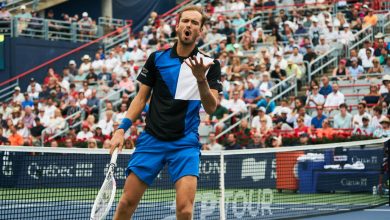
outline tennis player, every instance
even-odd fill
[[[126,171],[127,178],[125,183],[124,190],[114,217],[117,220],[130,219],[146,189],[150,186],[163,167],[167,164],[170,177],[175,185],[176,193],[176,213],[177,219],[192,219],[193,206],[197,185],[201,146],[199,142],[198,127],[200,122],[199,111],[202,105],[206,112],[211,115],[216,109],[218,93],[223,89],[220,80],[220,65],[218,61],[214,60],[199,52],[195,44],[204,24],[206,17],[203,13],[201,8],[196,6],[189,6],[181,11],[176,29],[178,41],[172,48],[151,53],[137,79],[140,83],[140,89],[130,106],[125,117],[111,139],[111,154],[117,146],[121,150],[123,145],[124,135],[126,131],[143,110],[150,95],[151,99],[149,108],[146,118],[146,125],[145,130],[138,138],[135,151],[131,158]]]

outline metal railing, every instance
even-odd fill
[[[276,94],[277,92],[277,95],[272,97],[271,101],[275,101],[281,98],[286,94],[293,90],[294,90],[294,95],[296,96],[298,92],[297,83],[297,79],[294,73],[285,79],[281,81],[280,81],[275,85],[273,86],[268,90],[273,93],[271,94]]]
[[[335,47],[326,53],[318,57],[313,61],[308,64],[308,70],[307,72],[308,82],[310,82],[312,78],[312,76],[316,74],[324,71],[325,67],[327,67],[332,64],[334,64],[336,67],[338,60],[339,62],[339,48],[337,47]]]
[[[103,99],[100,99],[100,100],[98,108],[99,110],[99,114],[106,110],[106,107],[104,105],[105,101],[109,100],[113,100],[112,99],[113,96],[115,99],[120,101],[120,99],[116,98],[119,96],[120,98],[120,94],[125,91],[125,88],[122,88],[118,90],[112,90],[111,93],[107,94]]]
[[[249,119],[250,115],[251,115],[249,110],[248,113],[243,117],[235,123],[229,127],[224,130],[216,136],[216,139],[218,139],[229,132],[230,131],[236,127],[239,126],[242,120],[246,120]]]
[[[11,19],[8,21],[4,20],[0,21],[0,34],[6,36],[11,36],[12,38],[13,34],[13,19]]]
[[[130,27],[127,27],[123,29],[122,32],[117,35],[110,38],[105,39],[104,44],[104,51],[108,52],[116,46],[125,43],[130,37],[130,31],[131,31]]]
[[[22,5],[26,6],[26,8],[32,8],[30,9],[35,10],[37,7],[40,1],[41,0],[14,0],[5,5],[5,7],[9,10],[7,11],[13,12],[18,11]]]
[[[11,99],[16,87],[19,85],[19,79],[17,79],[17,80],[8,84],[1,89],[0,90],[0,100],[8,102]]]

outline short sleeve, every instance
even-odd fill
[[[209,84],[210,89],[214,89],[218,91],[218,92],[222,92],[222,84],[220,80],[221,76],[221,69],[219,61],[215,60],[214,59],[214,64],[211,66],[207,75],[207,80]]]
[[[149,57],[146,62],[141,71],[137,77],[137,80],[143,84],[147,85],[148,86],[153,87],[155,83],[156,79],[156,74],[155,57],[155,52],[153,52]]]

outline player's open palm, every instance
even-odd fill
[[[117,146],[119,148],[119,152],[121,152],[123,146],[124,140],[124,133],[123,129],[120,129],[115,131],[113,136],[110,142],[111,144],[110,152],[111,156]]]
[[[193,56],[185,60],[185,62],[191,69],[193,74],[197,80],[198,81],[202,81],[206,80],[206,76],[205,75],[206,71],[210,68],[210,66],[214,64],[213,62],[207,63],[209,64],[204,64],[203,59],[201,58],[199,59],[195,56]]]

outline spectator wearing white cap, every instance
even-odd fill
[[[88,35],[92,35],[93,31],[92,30],[94,25],[92,19],[89,17],[87,12],[83,12],[82,15],[82,20],[81,18],[79,22],[78,20],[79,30],[80,34],[85,35],[87,36],[82,36],[82,38],[84,38],[88,36]]]
[[[310,28],[309,29],[309,34],[311,41],[312,39],[312,44],[315,46],[319,44],[319,36],[323,34],[323,30],[322,27],[319,26],[318,22],[319,22],[318,18],[314,16],[313,18],[312,16],[312,24]]]
[[[82,60],[82,64],[80,66],[79,70],[79,74],[86,74],[84,75],[88,74],[88,73],[92,66],[91,59],[89,55],[87,54],[86,54],[80,59]]]
[[[22,31],[26,29],[32,17],[31,13],[26,11],[26,7],[27,6],[23,5],[20,7],[20,11],[19,13],[15,15],[15,17],[18,21],[17,26],[17,30],[19,34],[23,32]]]
[[[68,64],[70,74],[73,74],[71,75],[76,76],[78,73],[77,62],[76,64],[75,60],[70,60]]]
[[[261,121],[264,120],[267,122],[265,124],[267,129],[272,129],[273,127],[272,118],[268,115],[266,113],[266,109],[263,107],[259,107],[257,110],[257,115],[253,117],[251,124],[251,128],[256,130],[256,132],[259,132],[261,128],[262,124]]]
[[[344,24],[343,25],[343,30],[339,32],[339,42],[345,45],[347,45],[355,40],[355,38],[352,32],[349,27],[349,25],[350,24],[346,23]]]
[[[287,62],[285,58],[284,60],[283,53],[282,51],[279,51],[275,53],[275,57],[272,59],[271,64],[270,70],[274,70],[275,68],[275,64],[278,63],[281,69],[286,69],[287,65]]]
[[[269,91],[267,91],[266,93],[265,91],[263,98],[258,102],[256,104],[257,107],[264,107],[266,110],[266,114],[269,114],[273,112],[276,106],[276,103],[273,101],[271,101],[272,95],[273,94]]]
[[[21,104],[25,99],[24,98],[23,93],[22,95],[20,87],[16,86],[18,87],[15,87],[12,99],[13,101],[13,102]]]

